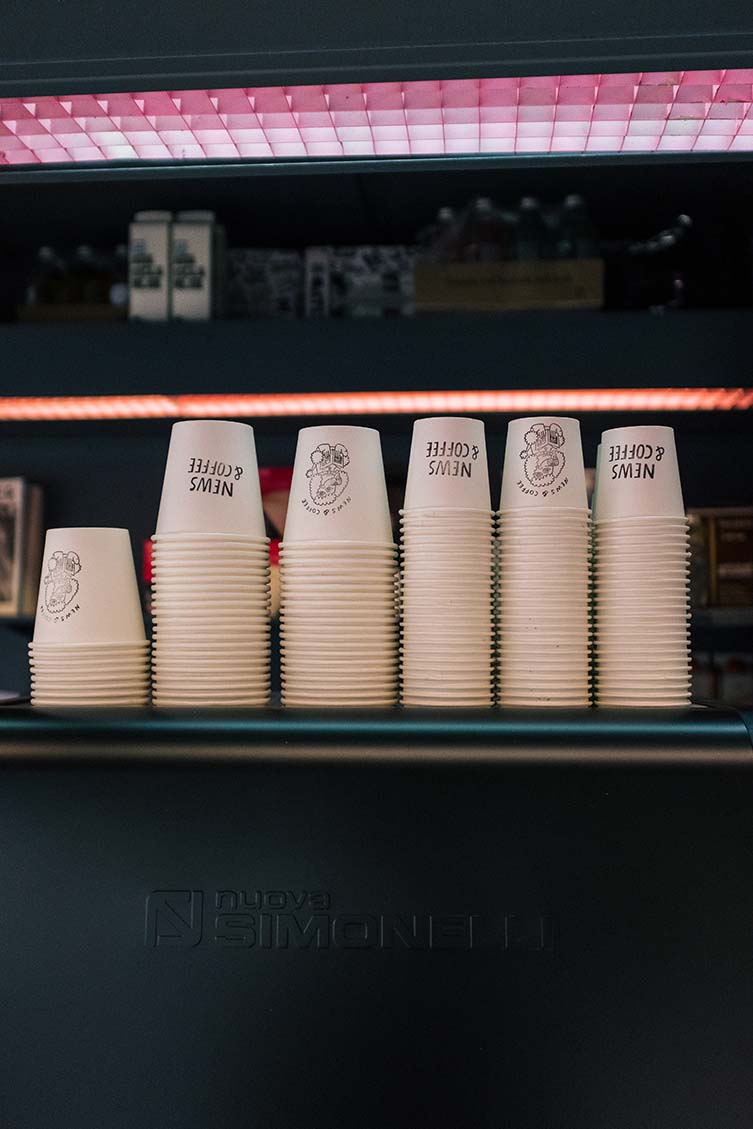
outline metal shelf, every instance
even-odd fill
[[[0,711],[0,761],[17,758],[121,760],[261,760],[313,759],[335,761],[375,757],[382,760],[438,760],[450,762],[478,759],[505,762],[586,762],[598,760],[645,763],[714,763],[719,760],[753,758],[744,722],[736,712],[692,707],[682,710],[453,710],[321,711],[270,709],[258,711],[117,711],[41,710],[11,705]]]

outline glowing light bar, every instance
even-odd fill
[[[553,76],[150,92],[0,99],[0,166],[101,161],[151,161],[423,156],[483,154],[722,152],[753,151],[753,69]]]
[[[0,398],[0,421],[80,421],[93,420],[219,418],[264,418],[283,417],[451,414],[462,413],[503,414],[587,412],[665,412],[746,410],[753,407],[753,388],[677,388],[631,389],[606,389],[498,391],[443,391],[250,394],[215,394]]]

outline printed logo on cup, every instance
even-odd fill
[[[239,481],[244,473],[243,467],[221,461],[191,457],[188,462],[189,492],[195,492],[233,498],[234,483]]]
[[[565,467],[566,460],[564,451],[565,439],[563,430],[558,423],[534,423],[524,437],[526,448],[519,453],[523,464],[525,477],[531,486],[546,496],[559,478]],[[557,492],[566,485],[568,480],[564,478],[553,492]],[[521,481],[518,486],[526,492],[525,484]]]
[[[303,500],[304,507],[310,512],[320,512],[326,515],[330,513],[335,503],[341,499],[348,488],[350,479],[346,469],[350,462],[349,452],[343,444],[320,443],[310,454],[311,467],[306,471],[309,487],[310,498],[316,510],[312,510],[306,499]],[[351,502],[348,496],[338,507],[338,511]]]
[[[608,460],[610,467],[610,475],[613,480],[622,479],[654,479],[657,464],[661,462],[666,449],[660,445],[655,445],[642,442],[638,443],[610,445],[608,449]]]
[[[76,577],[82,568],[79,556],[76,552],[59,550],[52,555],[48,562],[48,570],[43,579],[44,597],[40,612],[52,622],[59,622],[69,617],[79,610],[78,604],[66,611],[75,599],[79,590],[79,583]]]
[[[449,440],[436,440],[425,443],[425,457],[429,476],[472,477],[473,466],[479,455],[479,446],[465,442]]]

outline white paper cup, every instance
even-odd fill
[[[81,697],[70,697],[53,693],[51,694],[32,694],[32,706],[42,709],[117,709],[135,707],[142,708],[149,705],[149,694],[121,695],[114,697],[95,698]]]
[[[594,518],[597,522],[636,517],[662,517],[683,519],[685,515],[673,429],[665,426],[640,425],[610,429],[604,432],[601,439],[601,455],[597,488],[598,510],[594,510]]]
[[[270,610],[270,595],[263,592],[252,594],[243,589],[237,590],[224,586],[217,590],[217,598],[214,602],[208,601],[202,601],[195,606],[200,607],[215,607],[219,609],[221,605],[230,603],[244,613],[247,611],[262,612],[268,615]],[[176,610],[180,608],[187,609],[194,606],[193,601],[196,591],[196,585],[187,584],[176,587],[172,587],[167,591],[161,592],[159,596],[159,603],[153,606]]]
[[[46,536],[34,632],[33,645],[145,644],[144,626],[129,534],[126,529],[87,527],[49,529]]]
[[[222,574],[228,572],[240,572],[250,576],[263,577],[268,573],[269,563],[265,554],[255,558],[236,555],[196,554],[180,556],[176,554],[169,558],[155,556],[152,563],[154,575],[168,575],[178,570],[216,574]]]
[[[334,695],[325,688],[294,688],[282,694],[282,705],[286,707],[294,705],[314,709],[349,709],[372,708],[388,708],[397,705],[397,690],[390,687],[385,689],[383,693],[367,694],[362,691],[356,691],[350,695],[341,692]]]
[[[324,425],[301,429],[299,433],[285,527],[285,544],[336,541],[353,541],[391,545],[393,541],[379,434],[375,429],[343,425]]]
[[[406,511],[417,508],[448,508],[491,509],[484,423],[476,419],[449,416],[418,419],[414,423],[406,486],[404,507]]]
[[[536,698],[527,696],[499,695],[499,705],[503,708],[531,709],[546,708],[580,709],[590,706],[589,696],[559,697]]]
[[[246,424],[220,420],[192,420],[174,424],[172,428],[156,530],[156,536],[172,533],[241,535],[260,539],[266,537],[253,428]]]
[[[177,703],[193,704],[198,708],[208,705],[237,704],[267,704],[270,693],[269,687],[263,686],[236,686],[228,689],[226,693],[220,693],[211,689],[203,691],[193,690],[187,693],[182,693],[165,686],[155,698],[155,704],[162,704],[165,699],[171,699]]]
[[[631,530],[647,534],[660,533],[664,531],[676,532],[689,530],[689,518],[684,514],[680,516],[653,515],[629,517],[625,516],[609,519],[604,518],[593,524],[599,533],[606,535],[612,532],[621,532],[627,530]]]
[[[152,540],[152,560],[171,561],[185,559],[205,559],[223,561],[229,559],[236,559],[253,562],[266,561],[269,555],[269,539],[254,541],[220,541],[211,537],[199,543],[195,538],[186,541],[172,538],[168,542]]]
[[[669,688],[664,692],[657,694],[652,693],[641,687],[623,687],[613,690],[600,690],[597,686],[595,696],[598,703],[603,705],[612,703],[616,704],[627,699],[631,701],[637,698],[643,699],[646,705],[658,704],[685,703],[689,701],[691,696],[690,686],[679,688]]]
[[[313,540],[297,543],[286,541],[280,543],[280,558],[305,563],[319,559],[332,561],[355,562],[380,562],[396,556],[397,546],[394,541],[375,543],[348,540],[332,541],[318,541]]]
[[[540,416],[513,420],[508,425],[499,510],[503,513],[513,510],[545,510],[573,509],[588,511],[579,421],[566,417]]]

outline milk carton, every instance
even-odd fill
[[[172,265],[171,276],[172,298],[172,314],[175,318],[193,320],[206,320],[221,313],[224,275],[224,230],[215,223],[214,213],[207,211],[185,211],[178,213],[172,231]]]
[[[170,297],[171,213],[164,211],[142,211],[136,213],[129,230],[129,318],[160,321],[170,317]]]

